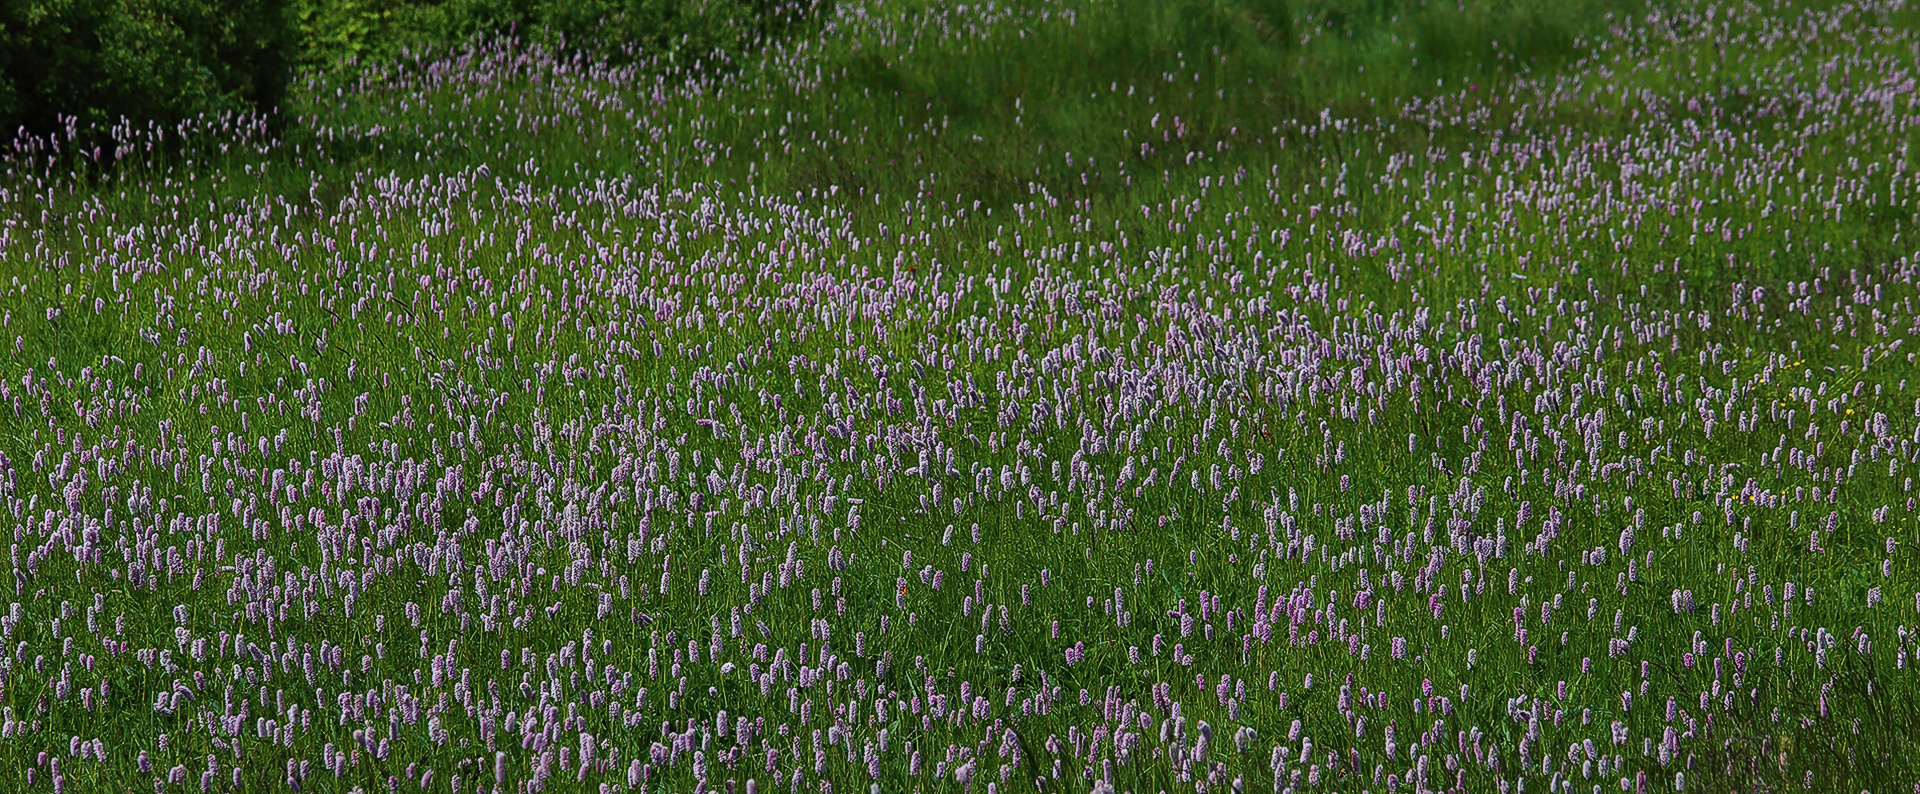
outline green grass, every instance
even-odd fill
[[[1416,765],[1405,743],[1442,722],[1423,747],[1431,787],[1496,790],[1519,775],[1589,787],[1644,772],[1650,789],[1800,789],[1893,790],[1913,783],[1913,620],[1914,302],[1909,191],[1911,12],[1777,3],[1705,19],[1702,7],[1505,3],[1307,6],[1172,0],[1014,5],[991,13],[910,2],[846,8],[820,32],[723,70],[672,75],[498,48],[307,79],[283,139],[210,125],[176,156],[69,175],[17,160],[0,197],[0,306],[12,369],[0,394],[0,452],[21,622],[10,629],[0,700],[29,729],[0,738],[6,781],[48,788],[42,750],[61,756],[68,790],[145,789],[138,751],[197,780],[210,753],[252,788],[283,786],[288,760],[311,762],[308,790],[409,788],[409,764],[491,787],[496,750],[518,784],[538,759],[502,716],[540,706],[619,748],[621,766],[587,780],[624,784],[624,763],[720,711],[788,726],[773,784],[760,740],[731,768],[705,748],[714,777],[786,789],[797,740],[807,787],[819,785],[809,742],[851,701],[855,762],[830,746],[823,775],[841,792],[870,783],[860,751],[887,729],[882,790],[958,790],[946,752],[964,745],[1001,790],[1091,790],[1082,754],[1046,745],[1093,731],[1108,687],[1165,721],[1152,687],[1167,684],[1187,723],[1209,721],[1224,778],[1268,790],[1268,751],[1300,720],[1325,788],[1378,791]],[[754,644],[820,666],[819,619],[851,679],[801,690],[811,721],[789,713],[786,679],[763,696],[742,670],[675,661],[718,620],[725,660],[747,668]],[[1369,655],[1362,661],[1322,623],[1241,644],[1259,586],[1336,603]],[[874,717],[872,688],[925,699],[928,675],[951,702],[961,682],[993,699],[985,722]],[[1119,791],[1185,790],[1154,723],[1113,770]],[[648,693],[636,726],[620,724],[595,694],[632,705],[577,660],[584,631]],[[343,668],[283,669],[218,646],[223,633],[261,644],[346,645]],[[418,722],[387,735],[395,683],[428,708],[446,694],[445,743]],[[314,713],[287,747],[253,733],[283,698]],[[359,729],[393,742],[386,759],[365,750],[341,779],[319,767]],[[1698,726],[1668,764],[1642,742],[1661,742],[1669,696]],[[1172,609],[1205,591],[1227,609],[1184,638]],[[429,672],[436,654],[471,672],[475,712]],[[1625,771],[1585,778],[1567,748],[1590,738]],[[1484,561],[1450,546],[1451,520],[1509,549]],[[180,572],[134,583],[129,556],[187,555]],[[110,684],[93,710],[51,696],[65,665],[76,687]],[[1003,784],[995,720],[1015,729],[1025,757]],[[203,663],[175,643],[174,606],[214,648]],[[654,769],[650,791],[693,790],[685,758]],[[1509,709],[1522,694],[1551,709],[1534,738]],[[373,688],[384,711],[343,714],[335,697]],[[1221,674],[1246,683],[1237,718],[1213,696]],[[1347,679],[1390,702],[1340,713]],[[1438,552],[1441,618],[1415,577]],[[150,705],[178,682],[199,693],[173,715]],[[1739,677],[1712,670],[1727,641],[1752,661]],[[71,736],[107,742],[105,764],[69,756]],[[248,701],[240,754],[216,721]],[[1524,551],[1554,511],[1564,519],[1542,555]],[[1021,713],[1044,685],[1061,689],[1050,714]],[[289,606],[270,626],[244,605],[267,597]],[[1414,710],[1426,681],[1454,711]],[[1382,610],[1352,606],[1364,569]],[[1790,583],[1803,592],[1789,613],[1765,597]],[[1244,757],[1228,741],[1243,724],[1259,734]],[[1631,582],[1619,533],[1636,523]],[[1817,655],[1799,629],[1838,640]],[[1102,609],[1119,588],[1129,620]],[[262,579],[236,558],[274,561]],[[1742,500],[1749,483],[1783,502]]]

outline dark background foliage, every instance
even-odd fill
[[[693,57],[737,56],[768,39],[789,33],[794,27],[822,17],[831,0],[293,0],[302,61],[327,66],[384,62],[405,52],[451,46],[478,36],[512,35],[545,46],[585,52],[616,62],[647,54]]]
[[[194,116],[276,109],[285,97],[295,71],[301,67],[350,68],[388,61],[404,53],[457,45],[476,36],[512,35],[532,43],[581,51],[616,61],[647,54],[694,58],[736,57],[760,42],[820,16],[830,0],[9,0],[0,4],[0,138],[10,139],[23,131],[35,137],[77,138],[95,143],[120,121],[167,127]]]
[[[23,128],[39,136],[67,129],[93,129],[125,119],[169,125],[194,115],[276,107],[288,88],[295,40],[284,0],[9,0],[0,4],[0,128],[10,137]]]

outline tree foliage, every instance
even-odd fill
[[[38,136],[71,130],[76,135],[94,135],[125,118],[136,124],[170,125],[197,115],[276,107],[288,88],[296,43],[285,0],[14,0],[0,4],[0,128],[9,138],[22,130]]]

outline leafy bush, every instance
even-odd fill
[[[405,51],[454,45],[476,36],[515,35],[546,46],[582,51],[617,62],[641,55],[693,59],[717,55],[738,56],[763,41],[821,16],[832,0],[295,0],[294,13],[303,43],[303,60],[322,65],[387,60]]]
[[[123,118],[142,125],[149,122],[168,126],[195,115],[276,107],[288,87],[294,42],[284,0],[11,0],[0,4],[0,127],[8,138],[22,129],[40,136],[70,128],[82,136],[95,136]]]
[[[124,119],[136,126],[172,126],[195,115],[276,108],[287,92],[293,67],[302,62],[323,67],[388,59],[407,51],[456,45],[475,36],[515,35],[532,42],[617,60],[659,56],[667,63],[736,56],[819,15],[833,0],[9,0],[0,3],[0,141],[22,132],[38,137],[59,133],[99,146],[112,126]]]

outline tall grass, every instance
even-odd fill
[[[508,787],[627,786],[626,761],[646,763],[649,791],[804,785],[912,790],[1092,790],[1110,774],[1118,790],[1335,789],[1561,787],[1894,789],[1913,784],[1913,621],[1914,312],[1908,11],[1893,7],[1503,4],[1301,5],[1168,2],[844,5],[816,32],[709,70],[646,54],[621,65],[499,42],[308,79],[286,136],[231,120],[188,131],[185,152],[66,180],[46,148],[17,155],[0,202],[0,320],[20,374],[0,382],[5,526],[19,537],[0,779],[45,787],[60,756],[68,790],[121,790],[219,762],[210,788],[291,786],[354,788],[492,785],[498,752]],[[558,758],[586,733],[620,751],[621,765],[574,774]],[[720,710],[771,733],[728,763]],[[539,738],[506,730],[504,712],[541,713]],[[73,699],[103,679],[112,685],[92,712]],[[99,762],[70,746],[97,736],[111,749]]]

